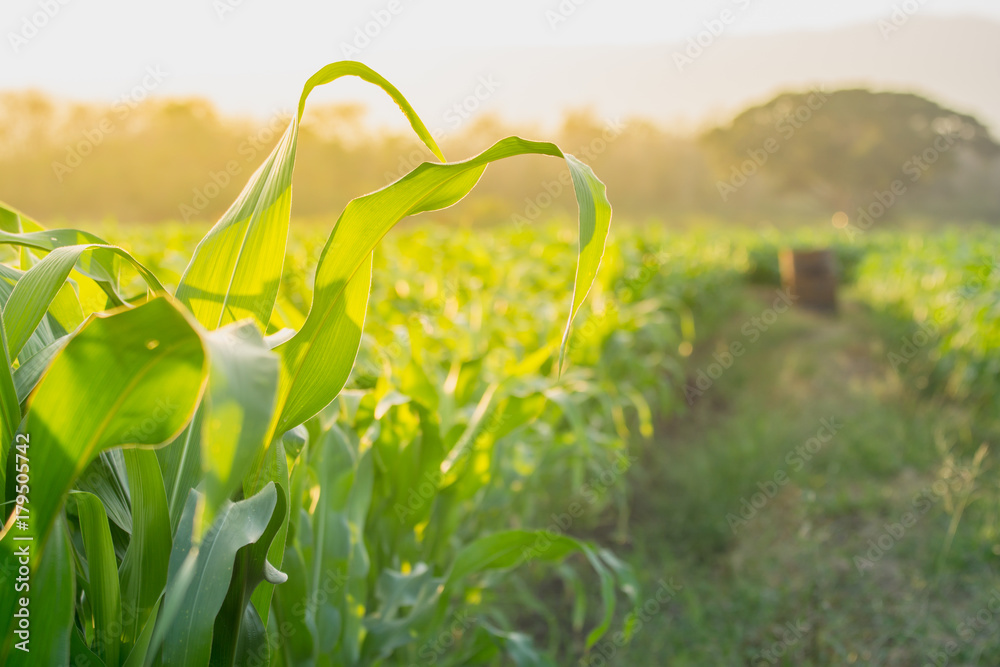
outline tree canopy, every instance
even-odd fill
[[[764,104],[743,111],[728,125],[708,132],[701,138],[721,176],[716,187],[725,200],[758,174],[782,192],[807,192],[835,208],[851,214],[884,191],[902,191],[927,184],[954,170],[962,154],[994,155],[998,148],[986,127],[975,118],[944,107],[919,95],[853,89],[827,93],[818,91],[781,94]]]

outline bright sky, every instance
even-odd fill
[[[369,22],[380,16],[385,26],[368,27],[377,35],[351,56],[377,67],[395,81],[413,81],[417,74],[424,77],[447,76],[448,70],[427,71],[429,62],[461,61],[469,52],[530,46],[670,44],[686,40],[727,9],[739,17],[726,34],[781,32],[874,23],[891,15],[894,5],[908,5],[922,15],[977,15],[1000,21],[1000,3],[996,0],[841,0],[837,2],[792,0],[712,0],[696,2],[665,0],[366,0],[354,2],[319,0],[179,0],[154,3],[131,0],[2,0],[0,11],[0,89],[35,88],[73,98],[113,101],[141,81],[148,67],[159,67],[167,74],[155,93],[208,96],[225,110],[263,114],[294,101],[303,81],[322,64],[343,58],[343,50]],[[429,48],[437,55],[421,60],[421,53]]]

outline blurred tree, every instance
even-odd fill
[[[709,131],[701,137],[721,175],[715,187],[726,202],[753,179],[766,180],[784,195],[808,193],[834,209],[860,216],[872,209],[881,217],[908,192],[947,176],[961,164],[960,156],[971,153],[989,157],[999,150],[986,128],[975,118],[948,109],[914,94],[880,93],[857,89],[828,92],[783,93],[765,104],[741,112],[730,125]]]
[[[589,109],[568,112],[556,131],[511,122],[484,112],[455,127],[439,128],[440,142],[449,159],[466,159],[509,134],[552,140],[592,166],[608,186],[619,220],[684,220],[708,214],[740,222],[758,222],[763,218],[814,218],[834,207],[848,211],[883,206],[873,193],[891,193],[893,181],[921,193],[905,196],[907,210],[937,217],[994,217],[1000,213],[1000,160],[980,158],[996,148],[977,120],[955,113],[917,96],[844,91],[838,93],[786,95],[743,113],[730,125],[697,138],[670,132],[659,121],[635,118],[606,118]],[[130,222],[211,222],[219,218],[279,139],[290,118],[281,112],[264,119],[224,116],[205,100],[151,98],[103,105],[52,100],[38,92],[0,93],[0,198],[43,220],[84,221],[111,217]],[[407,131],[367,127],[363,105],[312,105],[304,119],[294,180],[294,215],[332,222],[352,197],[386,186],[433,156]],[[559,163],[539,157],[501,162],[490,167],[470,200],[432,217],[453,224],[506,224],[572,215],[576,207]],[[712,161],[724,171],[719,179],[713,177]]]

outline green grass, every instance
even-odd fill
[[[995,468],[989,467],[969,481],[984,498],[965,512],[950,548],[945,548],[950,522],[961,502],[962,493],[936,501],[871,568],[854,563],[883,532],[885,523],[899,522],[917,494],[954,471],[971,471],[973,453],[991,426],[969,422],[970,413],[960,406],[945,407],[916,397],[918,392],[886,365],[883,332],[868,309],[851,300],[836,318],[799,311],[787,313],[699,400],[690,413],[667,424],[628,480],[633,504],[629,561],[641,572],[648,590],[659,577],[671,577],[685,587],[682,595],[667,611],[656,616],[615,659],[619,665],[654,664],[652,656],[669,656],[669,664],[918,665],[954,637],[960,651],[950,664],[990,665],[1000,660],[1000,642],[991,629],[961,639],[959,623],[982,608],[1000,580],[997,544],[982,530],[992,524],[988,504],[995,501]],[[734,531],[725,518],[780,469],[789,479],[756,515]],[[842,421],[842,429],[797,471],[784,458],[816,434],[822,417]],[[719,336],[720,343],[740,339],[742,321],[767,305],[758,290],[748,291],[743,310]],[[809,627],[774,664],[761,652],[780,640],[786,622]],[[695,353],[693,367],[710,360],[713,341]]]

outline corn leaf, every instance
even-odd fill
[[[20,366],[13,372],[13,379],[18,402],[23,403],[27,400],[29,395],[41,380],[50,363],[69,341],[71,337],[67,335],[59,338],[32,356],[22,362]],[[0,384],[4,380],[0,376]]]
[[[143,628],[125,662],[123,663],[123,667],[142,667],[145,663],[162,600],[162,595],[151,610]]]
[[[0,231],[11,233],[31,232],[40,231],[43,229],[40,224],[4,202],[0,201]]]
[[[364,318],[362,293],[371,276],[366,267],[373,249],[387,232],[404,217],[452,205],[469,193],[489,163],[513,156],[532,154],[546,155],[564,159],[571,173],[579,209],[579,256],[570,309],[561,344],[560,364],[564,356],[572,322],[591,288],[603,256],[611,218],[611,207],[606,198],[605,187],[591,169],[553,144],[528,141],[511,136],[470,160],[448,164],[425,163],[400,180],[383,189],[351,201],[338,221],[324,248],[316,272],[313,302],[302,328],[289,340],[276,348],[282,358],[281,407],[277,430],[281,432],[299,424],[317,413],[334,399],[348,378],[359,346],[344,343],[359,338]]]
[[[262,336],[253,323],[248,321],[212,332],[205,337],[210,361],[209,380],[201,446],[202,472],[204,476],[203,489],[206,499],[204,521],[210,524],[218,507],[240,486],[253,461],[264,448],[274,408],[279,372],[278,357],[265,346]]]
[[[116,284],[119,264],[119,254],[125,252],[120,249],[110,250],[111,246],[98,236],[87,232],[73,229],[57,229],[53,230],[31,231],[20,233],[0,231],[0,243],[48,253],[59,248],[77,245],[101,246],[106,247],[80,258],[76,269],[82,274],[96,281],[104,287],[112,287]]]
[[[2,346],[2,355],[0,373],[0,439],[0,499],[0,503],[5,501],[7,459],[9,449],[14,441],[16,431],[21,421],[21,416],[19,394],[11,366],[12,361],[7,352],[6,333],[0,315],[0,346]],[[0,517],[6,517],[6,511],[2,511]]]
[[[225,504],[199,544],[193,543],[195,515],[200,501],[198,491],[190,491],[171,552],[165,607],[177,607],[174,614],[160,618],[164,625],[162,643],[158,643],[155,632],[151,652],[160,651],[157,664],[196,667],[207,665],[211,654],[214,621],[225,599],[231,582],[237,551],[263,537],[271,521],[277,502],[277,491],[270,483],[257,495],[239,502]],[[194,574],[186,584],[180,573],[190,557],[194,558]]]
[[[308,80],[299,101],[298,112],[272,153],[255,173],[231,207],[199,244],[179,283],[176,295],[206,328],[213,330],[231,322],[252,317],[262,331],[267,329],[278,292],[288,233],[291,202],[291,186],[299,126],[309,94],[316,87],[346,76],[356,76],[383,89],[399,106],[422,141],[443,161],[442,155],[430,133],[401,93],[385,79],[366,66],[356,62],[347,61],[327,65]]]
[[[264,582],[272,585],[283,584],[288,576],[274,568],[267,559],[268,552],[287,517],[287,498],[282,487],[276,485],[277,495],[276,504],[264,533],[251,544],[241,548],[237,554],[231,582],[221,609],[215,620],[211,653],[211,663],[214,667],[246,664],[246,660],[241,660],[248,652],[266,653],[268,645],[264,633],[263,621],[251,601],[251,597],[258,585]],[[262,660],[264,656],[258,655],[257,660]]]
[[[67,280],[58,291],[43,319],[29,338],[19,356],[22,364],[28,359],[53,343],[56,339],[77,328],[82,322],[84,317],[80,303],[72,282]],[[15,286],[25,272],[0,264],[0,303],[5,306]]]
[[[249,478],[244,480],[244,496],[254,495],[271,485],[275,486],[279,495],[283,495],[290,486],[288,463],[282,439],[276,439],[266,451],[262,473],[255,477],[256,482],[252,484]],[[264,557],[276,567],[281,568],[289,521],[290,505],[285,497],[285,502],[279,502],[278,507],[283,517],[274,536],[267,538],[271,541],[259,540],[252,546],[253,556],[259,563]],[[268,622],[274,586],[270,579],[265,578],[252,593],[251,600],[266,628]]]
[[[172,542],[169,515],[161,473],[155,453],[151,451],[132,448],[123,451],[131,500],[131,537],[119,571],[123,607],[121,639],[126,656],[132,650],[160,598],[166,583]]]
[[[71,631],[73,624],[76,573],[72,551],[64,517],[59,517],[47,549],[43,553],[37,569],[31,574],[30,605],[30,637],[20,637],[11,631],[5,636],[0,654],[0,663],[7,667],[35,667],[39,665],[69,665],[70,655]],[[9,579],[4,585],[10,586],[11,593],[3,595],[3,600],[12,600],[17,597],[13,593],[13,580]],[[14,644],[28,638],[27,652],[15,648]]]
[[[168,506],[171,522],[171,533],[175,532],[184,509],[188,492],[197,486],[201,477],[201,443],[204,426],[204,402],[198,406],[185,429],[166,446],[155,450],[160,465],[168,500]]]
[[[4,311],[4,323],[7,330],[9,357],[16,358],[63,287],[70,273],[84,254],[91,254],[99,250],[119,255],[131,261],[153,291],[165,292],[163,287],[152,273],[120,248],[104,245],[74,245],[54,249],[41,261],[19,279],[7,301]]]
[[[113,449],[100,453],[87,467],[74,483],[74,489],[91,493],[100,499],[110,520],[130,536],[133,530],[132,511],[129,489],[130,485],[123,449]]]
[[[110,315],[94,317],[78,331],[53,362],[31,399],[20,431],[28,438],[31,466],[30,528],[26,534],[34,539],[34,567],[56,520],[61,505],[75,479],[100,452],[121,445],[154,446],[170,440],[189,420],[202,391],[206,374],[202,341],[188,320],[168,299],[160,298],[135,308]],[[9,567],[16,562],[13,543],[0,539],[0,566]],[[10,595],[0,597],[0,618],[10,624],[14,601]],[[171,401],[176,408],[158,419],[149,419],[162,399]]]
[[[80,521],[80,527],[87,559],[89,579],[86,590],[93,612],[95,640],[92,648],[106,665],[118,665],[121,648],[120,635],[122,624],[122,609],[116,559],[107,516],[103,505],[98,497],[90,493],[75,491],[70,496],[76,503]]]

